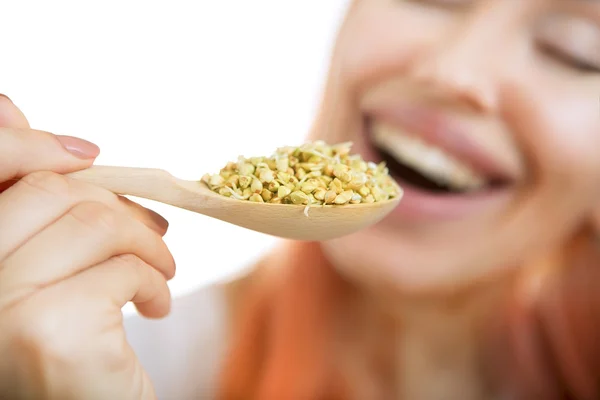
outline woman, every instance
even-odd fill
[[[89,143],[30,130],[24,117],[8,100],[2,99],[0,162],[6,189],[0,196],[0,333],[2,392],[17,398],[152,398],[157,392],[161,398],[273,399],[600,399],[600,349],[597,343],[599,304],[593,285],[597,277],[600,200],[600,124],[597,95],[600,91],[600,2],[543,0],[523,2],[432,0],[422,1],[356,0],[351,4],[337,41],[321,107],[310,136],[331,142],[354,141],[353,150],[372,160],[385,160],[406,192],[400,206],[381,223],[352,235],[325,243],[283,243],[242,279],[192,295],[175,306],[171,315],[162,322],[128,321],[126,336],[119,308],[131,299],[145,317],[162,318],[170,308],[166,282],[174,273],[174,264],[161,238],[168,226],[158,215],[97,188],[72,181],[58,175],[90,166],[99,150]]]

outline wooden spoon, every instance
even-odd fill
[[[67,176],[94,184],[120,195],[129,195],[159,202],[195,212],[252,230],[271,235],[290,239],[312,241],[322,241],[347,235],[380,221],[398,205],[401,196],[387,201],[371,203],[336,205],[316,205],[309,208],[306,216],[304,205],[288,205],[251,202],[223,196],[211,191],[203,182],[178,179],[166,171],[159,169],[104,166],[93,166],[88,169],[68,174]]]

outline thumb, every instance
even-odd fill
[[[99,148],[94,144],[82,139],[70,136],[58,136],[44,131],[29,129],[13,129],[0,127],[0,182],[17,179],[36,171],[50,171],[63,174],[86,168],[90,166],[99,153]]]
[[[6,95],[0,93],[0,127],[15,128],[30,128],[29,123],[25,116],[22,112]]]
[[[52,171],[58,173],[67,173],[90,167],[99,153],[99,147],[85,140],[69,136],[58,136],[47,132],[29,129],[29,124],[23,113],[12,102],[8,97],[0,94],[0,193],[11,185],[19,178],[36,171]]]

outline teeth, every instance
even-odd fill
[[[407,134],[391,126],[380,123],[373,123],[373,136],[375,144],[390,154],[398,161],[415,169],[425,176],[440,184],[445,185],[455,190],[466,191],[471,191],[479,189],[486,184],[485,179],[471,168],[450,156],[441,149],[430,145],[416,137]]]

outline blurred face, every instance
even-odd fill
[[[419,291],[461,286],[502,272],[545,250],[558,245],[600,207],[600,0],[535,0],[521,1],[473,0],[358,0],[353,3],[338,38],[322,106],[312,134],[329,142],[353,141],[353,151],[372,161],[386,160],[391,172],[406,192],[398,208],[378,225],[356,234],[323,244],[326,254],[344,275],[364,283],[391,285],[406,291]]]

